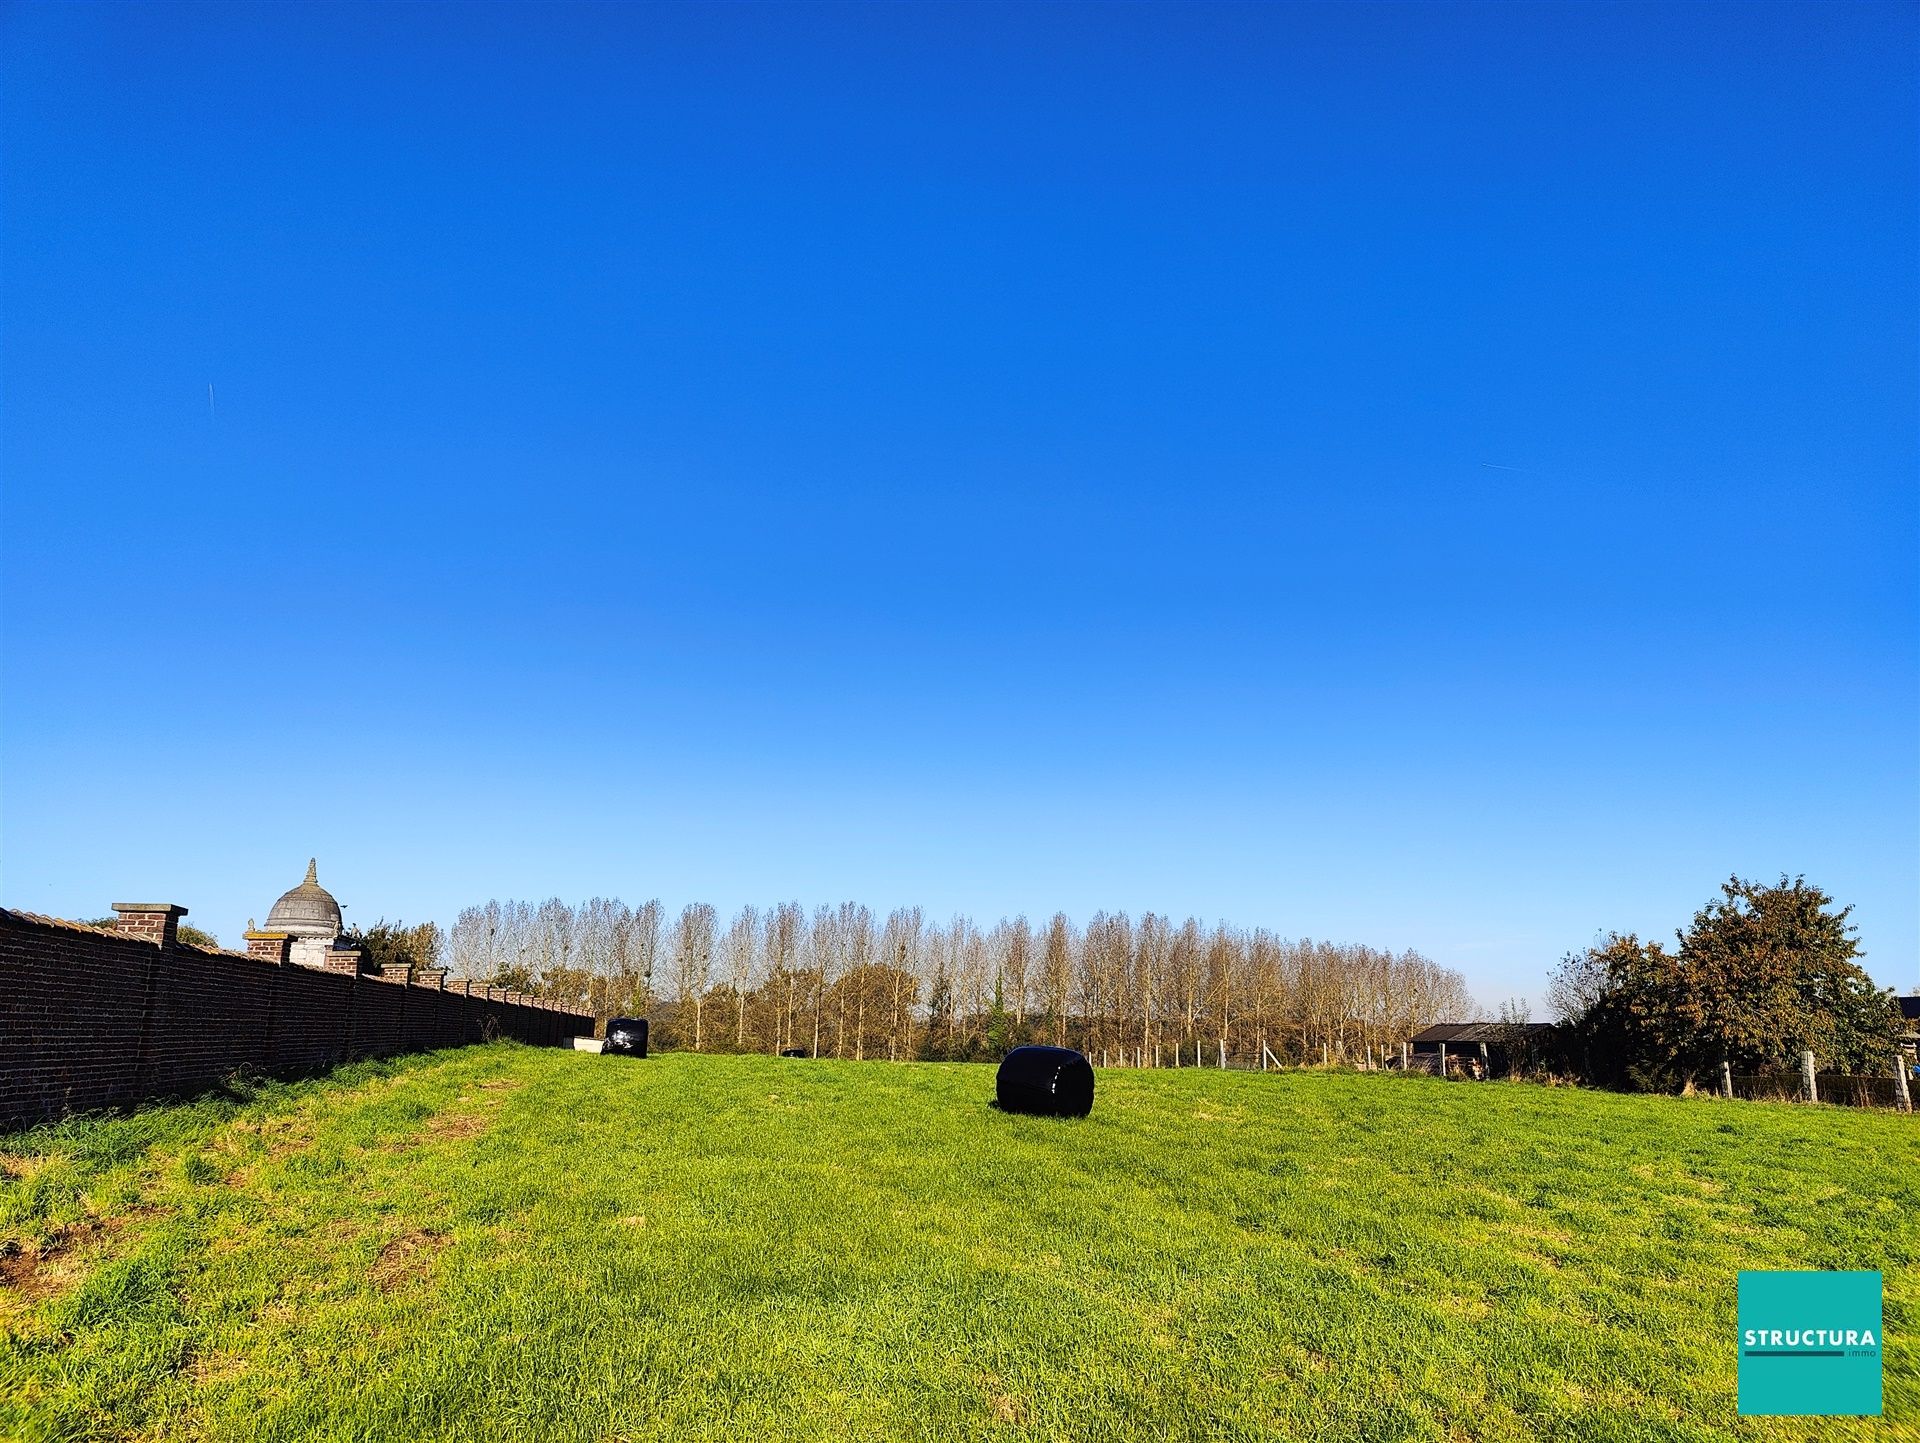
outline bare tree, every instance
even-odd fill
[[[759,953],[760,933],[760,915],[755,907],[747,905],[737,914],[729,929],[725,944],[729,975],[734,994],[735,1012],[735,1050],[745,1050],[747,998]]]
[[[816,908],[808,936],[813,971],[812,1022],[811,1056],[820,1057],[822,1025],[827,992],[838,958],[838,915],[835,909],[824,905]]]
[[[477,980],[490,980],[500,971],[499,948],[502,910],[500,902],[491,900],[481,906],[467,907],[459,913],[450,935],[449,960],[451,969],[457,976]]]
[[[1143,1063],[1151,1061],[1157,1038],[1158,1015],[1170,959],[1171,941],[1168,920],[1155,913],[1148,912],[1143,915],[1136,931],[1130,992],[1134,1016],[1137,1056]]]
[[[856,1060],[864,1060],[866,1024],[875,938],[872,912],[866,906],[848,902],[839,909],[836,931],[840,952],[841,976],[853,982],[851,989],[842,987],[837,998],[835,1056],[843,1056],[846,1049],[848,990],[853,992],[852,1004],[855,1013],[853,1031],[853,1054]]]
[[[1009,921],[1004,919],[996,926],[988,941],[996,969],[1002,981],[1004,1003],[1012,1012],[1016,1037],[1024,1036],[1036,952],[1032,931],[1025,916],[1021,916]]]
[[[912,1012],[918,1000],[918,979],[922,963],[921,951],[924,938],[924,919],[920,907],[895,909],[888,917],[881,945],[883,959],[889,971],[888,1060],[900,1060],[911,1055]]]
[[[781,1014],[776,1020],[773,1052],[794,1047],[796,1014],[801,978],[801,953],[804,936],[805,916],[799,902],[787,902],[772,907],[766,916],[763,951],[769,983],[777,987]]]
[[[694,1049],[701,1050],[703,1043],[702,1017],[707,991],[711,981],[711,969],[716,927],[716,910],[709,904],[690,904],[684,908],[674,929],[672,963],[676,994],[683,1008],[691,1006],[694,1018]]]
[[[658,961],[664,908],[658,899],[651,899],[632,911],[629,918],[626,954],[628,971],[626,975],[627,1007],[637,1008],[643,1013],[651,1011],[653,1000],[653,981]]]
[[[873,913],[853,902],[806,912],[791,901],[766,910],[743,907],[720,938],[712,906],[689,904],[665,939],[676,1011],[660,1020],[664,1045],[673,1045],[688,1018],[694,1049],[710,1045],[703,1013],[717,997],[712,974],[716,957],[723,962],[732,1003],[731,1047],[793,1048],[804,1018],[813,1053],[866,1059],[884,1050],[891,1060],[926,1054],[961,1059],[1026,1035],[1034,1013],[1045,1020],[1038,1034],[1099,1054],[1152,1063],[1167,1040],[1191,1049],[1204,1029],[1230,1055],[1372,1066],[1421,1025],[1471,1016],[1473,1004],[1461,975],[1418,954],[1312,940],[1284,941],[1265,929],[1244,933],[1223,923],[1208,930],[1191,917],[1175,929],[1161,914],[1096,913],[1082,935],[1059,913],[1037,935],[1023,918],[1000,921],[987,936],[965,915],[929,928],[917,907],[894,910],[876,939]],[[616,899],[594,898],[573,908],[554,898],[540,904],[492,901],[461,910],[447,940],[450,962],[462,975],[587,1003],[598,1014],[651,1007],[664,915],[657,899],[632,910]],[[1549,1001],[1560,1010],[1582,1009],[1594,983],[1575,967],[1555,979]]]
[[[1056,1045],[1066,1046],[1070,994],[1073,984],[1075,968],[1076,940],[1072,924],[1064,913],[1056,913],[1047,925],[1041,958],[1043,1007],[1054,1026]]]

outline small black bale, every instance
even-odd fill
[[[812,1055],[807,1049],[803,1048],[782,1049],[779,1055],[783,1058],[808,1058]]]
[[[1094,1072],[1086,1056],[1072,1049],[1037,1045],[1019,1047],[1010,1052],[999,1066],[996,1088],[998,1105],[1003,1111],[1040,1116],[1085,1117],[1090,1113],[1094,1094]]]
[[[603,1052],[613,1054],[627,1055],[644,1058],[648,1055],[649,1024],[646,1018],[621,1018],[610,1019],[607,1026]]]

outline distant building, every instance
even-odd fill
[[[357,961],[357,954],[338,945],[343,929],[342,909],[334,897],[318,883],[316,861],[311,859],[303,882],[286,892],[274,903],[264,928],[256,930],[250,921],[246,935],[250,951],[264,951],[253,943],[288,942],[287,960],[300,965],[339,970],[349,957]]]
[[[1464,1069],[1482,1076],[1510,1074],[1517,1063],[1526,1063],[1529,1044],[1538,1045],[1551,1030],[1552,1023],[1473,1022],[1436,1024],[1417,1033],[1410,1039],[1411,1067],[1437,1072],[1444,1054],[1450,1071]]]

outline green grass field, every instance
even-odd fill
[[[327,1079],[0,1138],[0,1437],[280,1439],[1623,1439],[1920,1437],[1920,1133],[1909,1118],[1836,1109],[1673,1100],[1375,1075],[1102,1072],[1094,1116],[1080,1123],[1013,1118],[989,1109],[993,1069],[671,1055],[638,1061],[500,1045],[349,1068]],[[1886,1418],[1874,1420],[1737,1420],[1734,1412],[1734,1274],[1743,1267],[1871,1267],[1886,1274]]]

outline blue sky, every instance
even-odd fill
[[[1,430],[4,577],[0,900],[69,916],[122,900],[179,900],[228,942],[317,856],[352,919],[437,917],[489,896],[909,902],[981,916],[1152,909],[1421,951],[1464,970],[1482,1000],[1538,992],[1551,961],[1609,927],[1667,936],[1730,874],[1802,873],[1854,905],[1870,969],[1890,986],[1920,975],[1920,516],[1916,507],[1916,17],[1911,6],[618,7],[24,6],[5,12]]]

